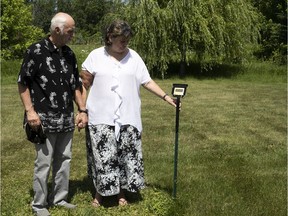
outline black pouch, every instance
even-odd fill
[[[26,134],[28,140],[33,143],[37,144],[41,144],[45,143],[46,138],[47,138],[45,134],[44,133],[42,125],[39,126],[37,130],[38,131],[33,130],[27,122],[26,124],[25,122],[24,127]]]

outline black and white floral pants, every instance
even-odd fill
[[[142,152],[141,133],[134,126],[126,125],[121,126],[119,141],[117,141],[114,131],[114,126],[104,125],[89,125],[86,129],[87,164],[88,166],[88,176],[93,179],[94,185],[98,193],[103,196],[109,196],[119,194],[121,188],[131,192],[135,192],[145,187],[144,182],[144,168]]]

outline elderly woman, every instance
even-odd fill
[[[88,126],[86,129],[86,137],[88,168],[88,175],[92,178],[96,191],[95,198],[91,204],[96,207],[101,205],[102,197],[107,196],[118,195],[119,205],[126,205],[127,202],[124,191],[135,192],[144,188],[144,170],[142,154],[141,139],[142,126],[141,119],[141,111],[140,88],[142,86],[176,108],[174,100],[161,89],[151,78],[143,60],[135,51],[128,47],[129,40],[132,36],[132,32],[130,27],[126,22],[117,20],[112,23],[106,30],[104,36],[105,46],[93,50],[82,64],[82,70],[80,75],[84,86],[83,96],[87,101],[86,107],[88,111]],[[87,93],[90,87],[89,94]]]

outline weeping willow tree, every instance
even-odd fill
[[[132,42],[132,46],[138,51],[145,60],[149,69],[156,69],[163,79],[169,62],[173,62],[180,63],[181,67],[180,73],[185,73],[184,66],[191,61],[198,61],[204,64],[229,62],[232,63],[240,63],[247,59],[248,55],[251,50],[252,45],[256,44],[259,36],[258,13],[249,0],[172,0],[166,1],[158,0],[132,0],[125,9],[126,18],[132,26],[136,34]]]
[[[181,64],[180,74],[185,73],[184,68],[185,64],[195,56],[197,60],[203,63],[212,63],[231,62],[240,63],[244,61],[251,50],[251,45],[257,43],[257,39],[259,34],[259,29],[257,25],[258,21],[258,14],[248,0],[174,0],[170,0],[166,10],[172,11],[173,17],[172,23],[175,23],[175,28],[172,29],[170,37],[177,43],[180,55],[178,60]]]
[[[129,8],[130,10],[126,14],[128,15],[127,19],[130,20],[130,23],[135,33],[135,36],[131,42],[131,46],[137,50],[144,59],[153,76],[161,74],[161,77],[164,78],[168,63],[169,63],[170,59],[169,55],[174,48],[175,50],[174,44],[171,40],[169,33],[169,31],[172,27],[170,20],[171,16],[171,12],[165,8],[160,8],[157,1],[153,0],[147,0],[143,1],[133,1],[133,6]],[[153,71],[158,71],[157,74],[153,74]]]

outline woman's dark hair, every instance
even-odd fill
[[[132,37],[133,35],[132,31],[128,23],[124,21],[120,20],[116,20],[111,23],[105,31],[103,37],[105,45],[107,46],[111,45],[111,42],[109,41],[109,37],[113,37],[124,36],[128,38],[128,37]]]

